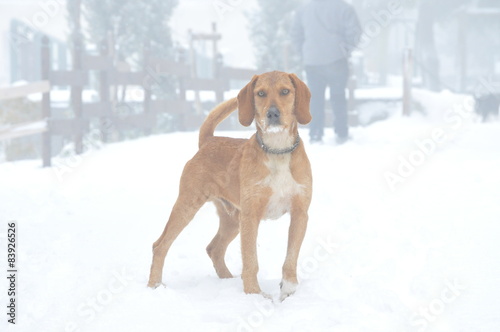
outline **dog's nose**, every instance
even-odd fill
[[[275,107],[273,106],[269,108],[267,112],[267,116],[269,124],[276,125],[276,124],[280,124],[280,111]]]

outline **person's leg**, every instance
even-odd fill
[[[346,139],[348,136],[348,118],[346,94],[345,93],[349,74],[348,61],[344,59],[335,62],[329,66],[328,74],[330,79],[328,81],[330,89],[330,101],[334,116],[334,131],[339,139]]]
[[[325,93],[327,81],[324,74],[325,70],[324,66],[307,66],[305,67],[307,79],[307,84],[310,90],[311,94],[310,110],[312,116],[312,120],[309,126],[310,130],[310,135],[311,141],[321,141],[323,136],[324,126]]]

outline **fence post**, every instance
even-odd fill
[[[100,85],[99,90],[100,100],[102,104],[106,103],[110,101],[110,92],[109,88],[108,71],[112,68],[107,68],[100,71],[99,76]],[[102,115],[100,121],[101,138],[103,142],[108,142],[108,133],[110,121],[110,111],[107,107],[105,111]],[[101,44],[100,55],[104,57],[109,57],[109,49],[108,45],[109,41],[108,39],[104,39]]]
[[[158,75],[154,70],[157,68],[150,68],[151,46],[151,41],[147,40],[143,45],[143,52],[144,70],[144,74],[147,78],[147,75]],[[144,92],[143,111],[146,118],[151,119],[154,115],[150,113],[152,113],[151,106],[152,90],[153,86],[144,86]],[[153,128],[144,128],[144,133],[147,137],[152,133]],[[154,78],[157,79],[159,78]]]
[[[411,91],[412,87],[413,65],[413,59],[412,50],[413,49],[409,48],[404,51],[403,60],[403,115],[409,116],[411,111],[411,98],[412,100]]]
[[[49,91],[42,94],[42,101],[41,105],[42,109],[42,116],[47,122],[48,127],[48,131],[42,134],[42,159],[43,167],[51,167],[51,123],[50,125],[51,112],[50,91]],[[49,74],[51,65],[50,62],[50,49],[49,40],[47,36],[43,36],[42,40],[41,49],[41,80],[49,80]]]
[[[83,87],[79,82],[71,84],[71,103],[75,118],[75,153],[78,154],[83,154],[83,120],[82,99],[82,95]],[[73,53],[73,72],[81,72],[82,68],[82,44],[81,39],[79,39],[74,46]]]
[[[467,17],[465,13],[459,14],[458,35],[458,50],[457,50],[459,66],[459,88],[461,92],[465,92],[467,85],[467,61],[468,63],[467,54],[467,34],[468,28],[467,24],[468,22]]]
[[[178,75],[179,89],[179,99],[184,101],[188,101],[187,100],[185,85],[184,80],[184,76],[180,75],[179,77]],[[186,50],[182,48],[180,48],[176,51],[178,52],[178,57],[177,61],[181,64],[186,64],[187,62],[187,57]]]
[[[190,69],[191,67],[191,78],[194,79],[198,77],[196,51],[194,46],[195,36],[191,29],[188,30],[189,38],[190,58],[191,64]],[[201,114],[203,111],[201,103],[200,94],[199,90],[195,89],[194,92],[194,103],[196,114]]]

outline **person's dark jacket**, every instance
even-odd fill
[[[362,32],[357,15],[353,7],[341,0],[314,0],[296,10],[295,19],[291,32],[292,40],[297,51],[301,52],[304,65],[324,65],[329,64],[341,59],[349,57],[352,51],[358,43]]]

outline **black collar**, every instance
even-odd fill
[[[279,155],[291,153],[297,148],[300,143],[300,135],[299,137],[298,133],[295,141],[293,145],[287,148],[281,149],[277,149],[271,148],[265,144],[257,131],[256,136],[257,142],[264,152],[271,154]]]

